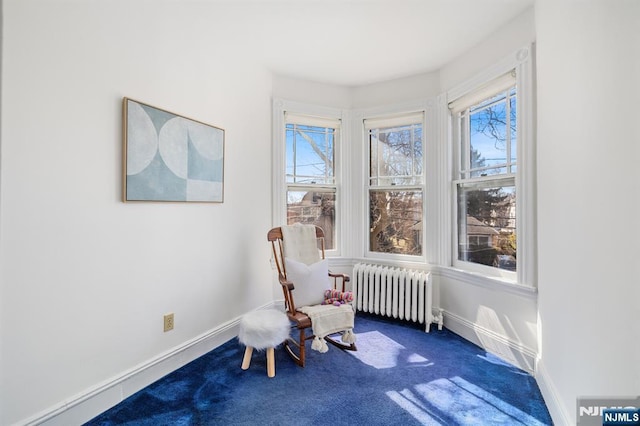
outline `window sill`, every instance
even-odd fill
[[[490,277],[476,272],[472,272],[452,267],[434,266],[432,271],[435,274],[476,286],[493,290],[501,291],[529,298],[536,298],[538,293],[537,288],[530,286],[516,283],[512,281],[497,277]]]

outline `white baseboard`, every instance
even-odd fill
[[[547,372],[542,359],[537,361],[536,370],[536,379],[554,424],[560,426],[564,425],[568,426],[574,424],[570,422],[570,417],[558,397],[558,393],[554,385]]]
[[[103,383],[90,388],[79,394],[16,424],[21,425],[69,426],[82,424],[116,405],[140,390],[168,374],[220,346],[238,335],[240,316],[223,324],[197,337],[123,373]],[[259,308],[264,309],[274,307],[274,302]]]
[[[446,328],[486,350],[486,351],[503,359],[532,374],[535,374],[535,365],[537,354],[534,350],[493,331],[484,327],[478,325],[457,315],[444,311],[444,324]]]

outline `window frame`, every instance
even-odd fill
[[[280,99],[274,99],[272,103],[273,140],[272,159],[273,168],[272,173],[273,202],[272,207],[272,225],[277,226],[287,225],[287,211],[288,203],[287,196],[289,191],[303,191],[317,189],[318,192],[333,192],[335,196],[335,210],[334,217],[335,223],[334,248],[324,250],[327,257],[339,257],[343,251],[343,244],[341,236],[341,229],[345,214],[343,207],[343,193],[341,189],[343,178],[342,157],[345,135],[349,128],[348,121],[348,115],[341,110]],[[293,122],[287,120],[287,113],[295,117],[295,121],[299,124],[305,117],[309,118],[307,125],[314,126],[319,126],[323,123],[338,122],[339,126],[334,137],[333,158],[333,183],[323,183],[317,184],[293,182],[288,182],[287,175],[287,148],[286,143],[287,123]]]
[[[393,109],[378,111],[360,112],[358,121],[361,128],[362,164],[362,178],[363,184],[362,201],[363,226],[362,230],[363,242],[364,258],[398,262],[425,263],[427,250],[426,243],[426,233],[427,227],[425,214],[427,203],[426,189],[427,173],[426,161],[428,148],[428,140],[430,135],[427,131],[427,109],[423,103],[415,106],[399,106]],[[421,253],[417,255],[371,251],[370,232],[370,197],[372,191],[419,191],[422,196],[422,208]],[[371,185],[370,167],[371,155],[369,136],[369,130],[373,128],[383,128],[400,127],[411,124],[417,124],[417,121],[411,119],[419,117],[422,137],[421,182],[402,185]],[[367,121],[378,125],[374,127],[366,125]],[[407,123],[402,124],[403,120],[406,116]]]
[[[534,103],[534,80],[532,60],[532,45],[527,45],[488,69],[447,92],[445,101],[441,107],[446,108],[448,141],[451,145],[450,180],[448,189],[451,209],[449,223],[451,234],[451,257],[448,263],[455,269],[469,272],[511,283],[534,288],[536,281],[536,246],[535,187],[535,119],[533,107]],[[459,172],[462,167],[457,122],[451,109],[453,103],[454,110],[460,110],[460,100],[464,103],[465,96],[468,104],[477,103],[483,99],[483,89],[514,69],[517,90],[516,139],[516,171],[503,179],[515,179],[516,201],[516,231],[518,250],[518,263],[516,273],[497,268],[458,260],[458,218],[457,187],[461,181]],[[468,181],[496,180],[496,174],[484,177],[472,178]],[[479,97],[473,95],[480,93]]]

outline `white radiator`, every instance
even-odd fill
[[[369,264],[359,263],[354,266],[352,275],[354,279],[355,302],[357,311],[365,312],[425,324],[425,331],[429,333],[430,323],[437,322],[442,329],[442,315],[440,311],[434,316],[432,309],[432,288],[430,276],[428,272]]]

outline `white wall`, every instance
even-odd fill
[[[27,0],[3,1],[2,138],[0,229],[1,319],[2,326],[0,424],[12,424],[45,411],[227,322],[248,311],[272,301],[270,254],[265,234],[271,224],[269,165],[271,130],[270,115],[271,75],[260,65],[252,62],[250,50],[244,29],[232,24],[242,9],[228,5],[222,9],[211,3],[152,2],[125,0],[102,2]],[[124,95],[226,129],[224,204],[121,203],[121,100]],[[162,332],[162,316],[168,312],[175,312],[175,331]]]
[[[535,41],[535,22],[534,9],[530,8],[509,22],[505,26],[481,41],[473,48],[445,66],[440,71],[440,85],[443,92],[450,89],[490,67],[505,56],[526,45]]]
[[[444,268],[440,271],[436,269],[436,281],[439,285],[440,299],[440,307],[445,310],[445,325],[465,337],[527,370],[532,371],[535,367],[535,356],[538,344],[537,323],[537,298],[535,290],[509,285],[505,285]],[[439,75],[442,93],[449,90],[478,75],[513,54],[521,48],[535,41],[534,9],[529,9],[484,40],[480,41],[475,47],[441,69]]]
[[[353,99],[352,103],[354,108],[373,108],[382,106],[395,104],[435,97],[439,94],[439,76],[437,71],[427,73],[396,79],[389,81],[352,88],[352,93]]]
[[[273,82],[273,97],[315,105],[319,105],[327,107],[347,109],[361,109],[374,108],[420,100],[437,96],[440,90],[439,73],[435,72],[421,74],[378,83],[354,87],[339,86],[302,80],[288,76],[280,75],[274,75]]]
[[[351,89],[346,87],[322,83],[313,82],[282,75],[273,75],[273,97],[285,100],[299,102],[312,105],[317,105],[339,109],[347,109],[351,107],[352,101]]]
[[[536,27],[538,42],[538,129],[539,304],[542,340],[539,379],[551,408],[555,407],[554,420],[559,424],[576,424],[576,398],[582,396],[636,396],[640,394],[640,300],[637,252],[639,238],[638,217],[640,188],[638,167],[640,133],[638,125],[640,90],[640,3],[636,1],[573,1],[541,0],[536,3]]]

